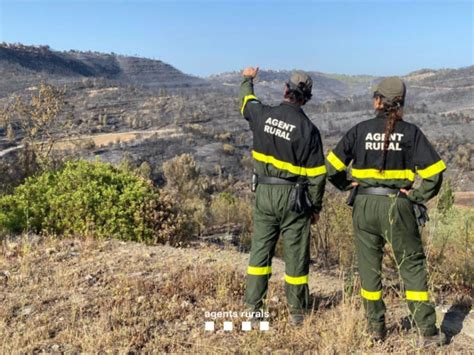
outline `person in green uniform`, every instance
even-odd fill
[[[435,309],[428,301],[426,260],[414,210],[414,205],[429,200],[439,192],[442,181],[442,174],[446,166],[420,129],[415,125],[403,120],[403,109],[406,93],[406,86],[397,76],[383,79],[374,90],[373,104],[376,111],[376,117],[359,123],[349,130],[327,157],[328,180],[340,190],[358,189],[353,206],[353,226],[355,234],[355,244],[361,281],[361,294],[368,321],[368,328],[375,340],[383,340],[386,332],[385,323],[385,305],[382,298],[381,272],[384,243],[389,243],[392,247],[404,283],[406,299],[414,321],[424,343],[436,342],[440,343],[444,342],[444,335],[440,334],[435,324]],[[416,188],[412,187],[417,173],[422,178],[421,184]],[[347,168],[352,163],[352,180],[347,179]]]
[[[318,219],[321,209],[326,177],[326,169],[320,132],[302,110],[302,106],[311,98],[312,80],[306,73],[299,71],[294,72],[284,89],[284,101],[278,106],[266,106],[254,94],[253,81],[257,74],[259,68],[248,68],[243,71],[243,81],[240,88],[241,114],[248,122],[253,135],[254,177],[257,181],[254,211],[254,226],[247,277],[245,301],[251,311],[260,312],[263,306],[272,270],[272,259],[278,238],[282,235],[285,265],[285,288],[292,325],[300,325],[309,302],[308,278],[310,257],[309,246],[311,222],[315,223]]]

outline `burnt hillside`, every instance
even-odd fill
[[[206,81],[183,73],[167,63],[157,60],[93,52],[82,52],[76,51],[60,52],[52,50],[47,46],[29,46],[1,44],[0,49],[0,75],[1,79],[0,92],[0,97],[19,90],[25,89],[39,81],[46,81],[60,84],[71,83],[87,79],[99,79],[106,80],[116,85],[137,85],[150,89],[186,87],[207,85]]]

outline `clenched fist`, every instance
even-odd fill
[[[244,69],[242,73],[242,76],[247,77],[255,78],[257,76],[259,69],[258,67],[248,67]]]

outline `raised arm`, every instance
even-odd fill
[[[259,68],[248,67],[242,71],[243,80],[240,87],[239,97],[240,105],[240,111],[242,115],[246,120],[251,121],[254,116],[261,110],[261,104],[258,98],[255,96],[254,91],[253,79],[255,78],[258,73]]]

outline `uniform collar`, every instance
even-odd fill
[[[280,105],[287,105],[295,108],[299,110],[301,110],[302,109],[300,105],[286,101],[282,101]]]

